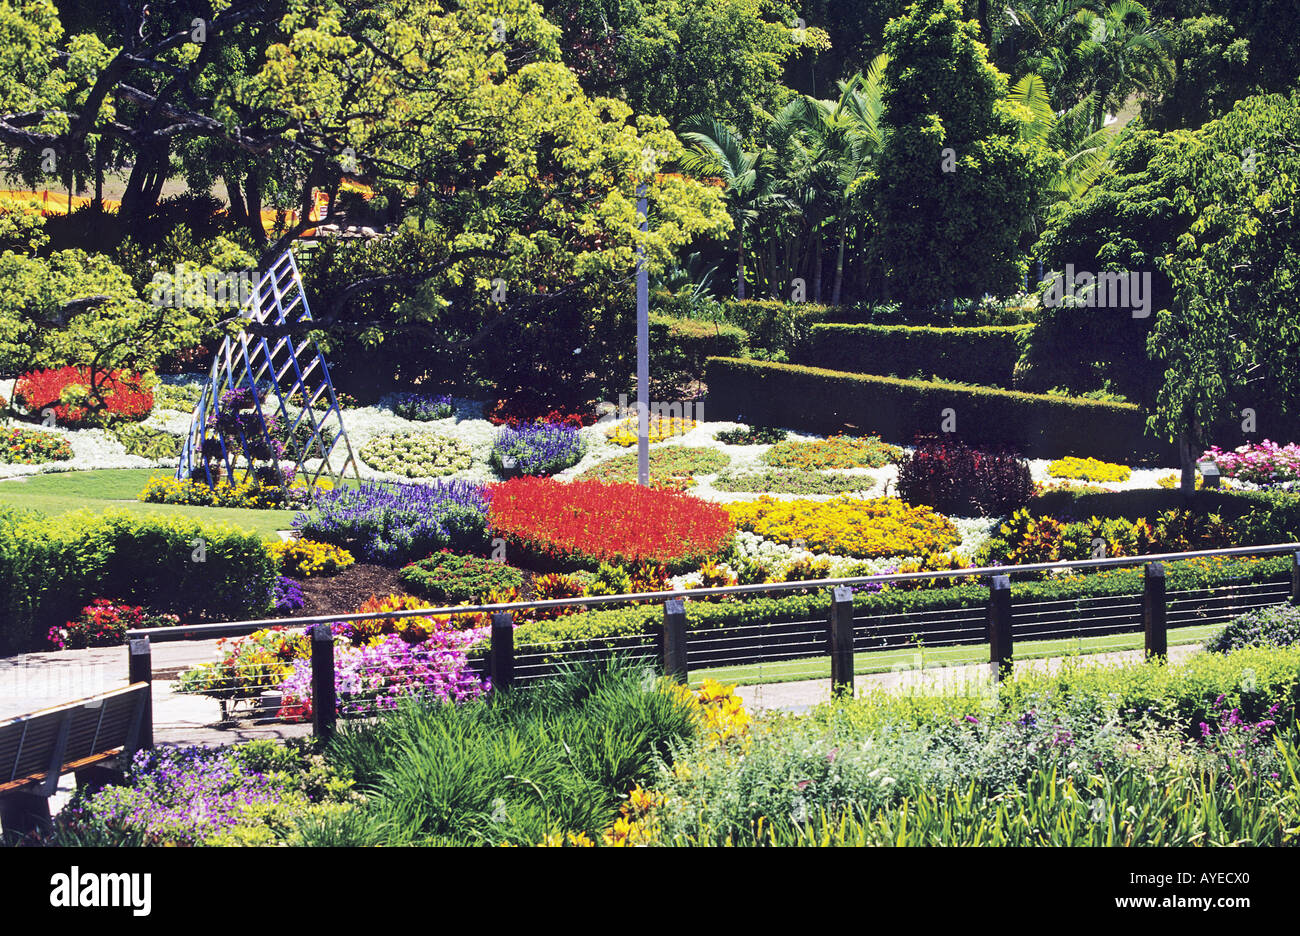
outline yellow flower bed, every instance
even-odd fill
[[[960,535],[955,525],[941,514],[925,506],[914,507],[896,498],[862,500],[845,497],[823,502],[807,500],[781,501],[765,496],[755,501],[729,504],[726,508],[739,528],[755,533],[767,539],[787,544],[802,540],[804,547],[812,551],[861,558],[871,558],[895,555],[922,555],[949,550],[961,543]]]
[[[354,557],[346,550],[331,544],[299,539],[275,543],[269,547],[272,556],[278,563],[282,574],[302,578],[320,574],[333,575],[355,563]]]
[[[904,454],[901,448],[884,442],[877,436],[855,437],[840,434],[825,439],[811,441],[789,440],[774,445],[763,457],[763,463],[773,467],[797,470],[813,470],[863,468],[877,468],[896,461]]]
[[[1048,474],[1054,477],[1096,482],[1126,482],[1131,476],[1131,469],[1124,465],[1104,462],[1093,458],[1081,458],[1070,456],[1049,463]]]
[[[649,417],[647,430],[650,443],[656,443],[673,436],[685,434],[695,428],[697,424],[696,420],[677,417],[653,417]],[[638,443],[638,420],[636,416],[614,424],[604,431],[609,440],[623,447],[630,447]]]

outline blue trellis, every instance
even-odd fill
[[[216,484],[211,462],[218,458],[227,479],[235,480],[242,452],[245,472],[251,475],[256,460],[269,461],[282,487],[287,485],[282,465],[292,462],[296,475],[313,488],[324,475],[337,485],[350,467],[353,477],[359,477],[358,466],[350,444],[324,356],[309,336],[295,338],[289,333],[270,339],[264,334],[253,336],[242,330],[238,335],[224,339],[214,358],[208,380],[195,407],[175,475],[177,479],[204,480],[210,487]],[[241,314],[251,322],[274,327],[312,321],[298,268],[291,251],[286,251],[259,280]],[[252,392],[254,421],[233,420],[238,447],[227,444],[227,434],[216,426],[222,394],[242,387]],[[277,454],[262,407],[273,398],[280,423],[289,428],[282,456]],[[302,406],[295,418],[291,415],[287,400],[301,393]],[[305,438],[298,431],[305,420],[312,430]],[[257,429],[258,438],[250,438],[245,428]],[[258,447],[270,457],[254,459]],[[320,459],[313,472],[306,462]]]

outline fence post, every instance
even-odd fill
[[[1293,605],[1300,605],[1300,551],[1292,553],[1293,562],[1292,564],[1290,600]]]
[[[507,689],[513,684],[515,663],[513,616],[511,612],[495,612],[491,618],[489,670],[493,690]]]
[[[142,682],[148,684],[149,688],[145,695],[144,705],[136,740],[136,748],[147,749],[153,747],[152,661],[151,656],[151,644],[148,637],[130,640],[128,650],[128,682],[132,684]]]
[[[329,624],[315,624],[311,631],[311,666],[313,729],[315,736],[323,741],[327,741],[333,736],[337,715],[337,702],[335,688],[335,665],[333,631]]]
[[[1013,666],[1013,648],[1010,580],[1008,575],[995,575],[991,577],[988,611],[988,638],[990,646],[990,661],[994,668],[995,679],[1001,679],[1011,674]]]
[[[853,620],[852,588],[840,586],[834,588],[832,605],[829,620],[829,649],[831,660],[831,688],[834,695],[845,694],[852,699],[854,691]]]
[[[666,675],[683,684],[688,682],[688,669],[686,639],[686,617],[683,599],[670,599],[664,604],[663,639],[662,648],[663,668]]]
[[[1145,640],[1145,653],[1148,658],[1167,657],[1167,615],[1165,566],[1160,562],[1151,562],[1146,564],[1145,569],[1143,603],[1143,621]]]

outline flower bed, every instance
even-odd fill
[[[860,475],[830,474],[804,470],[769,470],[760,472],[735,473],[719,476],[711,485],[718,490],[732,492],[812,495],[832,495],[868,491],[876,484],[872,477]]]
[[[486,545],[487,500],[483,487],[464,481],[441,481],[428,484],[367,482],[355,488],[342,488],[317,495],[314,512],[295,517],[292,525],[303,537],[339,546],[368,561],[392,565],[404,564],[444,548],[472,552]]]
[[[577,428],[542,422],[515,427],[505,426],[497,433],[489,460],[498,471],[507,472],[507,460],[513,461],[513,468],[523,475],[536,476],[553,474],[576,464],[583,456],[585,446]]]
[[[93,405],[94,397],[90,390],[91,378],[90,368],[69,367],[28,372],[17,379],[14,390],[14,402],[24,408],[31,416],[40,416],[46,408],[52,408],[57,424],[71,428],[89,424],[102,424],[118,420],[138,420],[146,418],[154,405],[153,393],[143,387],[141,375],[118,371],[99,374],[99,392],[103,399],[103,408],[97,411]]]
[[[284,574],[304,579],[314,575],[333,575],[352,565],[355,560],[351,553],[335,545],[300,538],[272,544],[269,549]]]
[[[672,446],[650,451],[648,461],[651,483],[680,489],[691,484],[695,475],[710,474],[723,470],[730,464],[730,456],[713,448],[678,446]],[[603,461],[582,472],[584,478],[612,483],[635,483],[638,477],[638,455],[628,454]]]
[[[288,498],[279,486],[248,479],[232,485],[223,479],[211,488],[205,482],[170,478],[151,478],[138,496],[139,501],[150,503],[254,509],[292,509],[305,507],[311,502],[312,494],[301,481],[288,487]]]
[[[173,459],[180,455],[183,440],[180,435],[136,423],[127,423],[123,422],[110,427],[109,431],[123,446],[128,454],[153,460]]]
[[[673,436],[685,434],[696,427],[697,421],[674,417],[650,416],[647,421],[647,433],[650,444],[657,443]],[[630,447],[639,443],[639,419],[635,416],[616,423],[605,429],[605,435],[610,441],[623,447]]]
[[[431,433],[396,433],[377,436],[367,441],[360,451],[360,458],[373,469],[409,478],[430,478],[448,475],[471,468],[472,458],[469,447],[455,439]]]
[[[1260,485],[1272,485],[1300,480],[1300,444],[1292,443],[1281,447],[1267,439],[1258,444],[1247,444],[1226,452],[1214,446],[1202,455],[1202,459],[1213,459],[1223,476],[1237,480]]]
[[[125,642],[126,630],[150,627],[176,626],[179,622],[178,616],[170,614],[151,614],[141,607],[99,597],[83,608],[77,619],[67,622],[64,626],[51,628],[48,635],[49,642],[56,649],[79,649],[91,647],[118,646]]]
[[[448,551],[441,551],[402,568],[400,575],[403,583],[415,593],[433,600],[458,603],[483,599],[494,592],[522,588],[523,577],[519,570],[499,561],[472,556],[457,555]]]
[[[300,610],[305,606],[305,597],[301,587],[298,582],[291,578],[281,575],[277,579],[273,587],[271,599],[272,610],[275,614],[284,615]]]
[[[777,444],[785,441],[789,435],[786,430],[776,428],[757,426],[753,427],[742,426],[737,428],[728,430],[722,430],[714,434],[713,438],[717,441],[730,445],[736,445]]]
[[[1050,462],[1047,471],[1052,477],[1085,481],[1117,483],[1127,481],[1131,476],[1131,469],[1124,465],[1106,462],[1093,458],[1080,458],[1073,455]]]
[[[15,464],[42,464],[55,461],[64,461],[73,458],[73,450],[68,440],[56,434],[31,430],[19,427],[0,427],[0,463]]]
[[[721,552],[730,540],[734,528],[724,509],[676,492],[644,488],[634,484],[607,484],[597,481],[580,481],[564,484],[548,479],[520,478],[493,487],[488,521],[491,535],[505,538],[509,547],[545,566],[592,567],[603,561],[622,563],[649,561],[680,569],[688,569]]]
[[[876,436],[860,437],[837,435],[823,440],[807,441],[791,440],[778,443],[764,455],[763,462],[771,467],[807,470],[857,468],[876,468],[897,461],[904,451],[900,448],[883,442]]]
[[[845,497],[823,502],[805,500],[777,501],[769,496],[753,502],[729,504],[726,508],[739,528],[753,532],[768,539],[788,544],[801,543],[808,549],[862,558],[898,555],[919,555],[951,549],[960,543],[961,538],[956,526],[940,514],[926,507],[914,507],[894,498],[863,500]]]
[[[454,408],[450,395],[434,395],[415,393],[408,393],[397,396],[392,405],[392,411],[396,415],[409,420],[426,422],[446,418],[452,415]]]

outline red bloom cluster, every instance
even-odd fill
[[[78,619],[67,623],[64,627],[51,627],[48,636],[51,644],[57,649],[77,649],[89,647],[114,646],[123,643],[127,629],[143,627],[145,622],[145,613],[143,608],[100,598],[84,607]]]
[[[496,425],[507,425],[513,427],[535,423],[551,423],[576,428],[580,428],[594,424],[599,420],[596,412],[567,412],[561,409],[553,408],[541,414],[541,407],[532,401],[516,398],[511,400],[498,400],[491,408],[488,414],[489,421]]]
[[[673,491],[643,488],[635,484],[608,484],[597,481],[558,482],[548,478],[522,477],[492,486],[488,522],[493,535],[505,538],[508,544],[543,564],[559,566],[591,566],[603,560],[623,564],[645,561],[660,563],[675,571],[692,568],[723,550],[735,528],[725,508]]]
[[[90,368],[68,366],[62,368],[33,371],[23,375],[17,380],[14,390],[14,403],[22,405],[32,416],[40,416],[44,409],[52,407],[58,424],[73,428],[83,425],[92,415],[91,408],[85,405],[64,403],[63,396],[68,387],[84,387],[83,400],[94,401],[90,393],[91,377]],[[155,404],[152,392],[143,388],[140,375],[121,371],[114,371],[99,375],[98,387],[107,409],[98,418],[138,420],[146,418]]]

